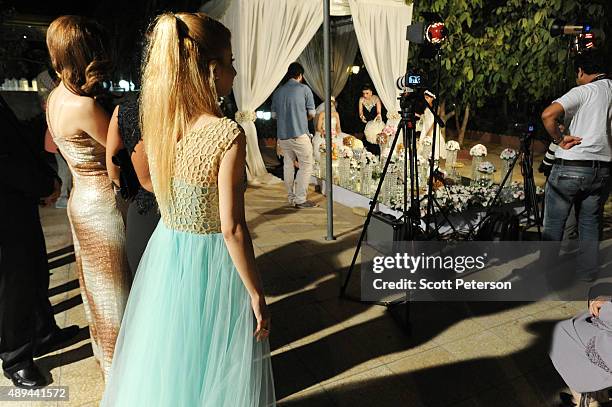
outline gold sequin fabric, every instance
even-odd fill
[[[231,119],[223,118],[191,131],[183,136],[177,145],[172,184],[172,201],[169,208],[160,208],[162,220],[167,227],[180,231],[201,234],[221,233],[221,227],[219,209],[219,198],[217,180],[220,163],[225,153],[229,150],[235,139],[242,131],[241,127]]]
[[[125,250],[125,242],[124,205],[114,192],[105,167],[105,148],[86,133],[57,137],[49,125],[55,142],[67,162],[73,177],[73,187],[68,206],[68,215],[72,229],[76,261],[76,266],[86,317],[89,325],[94,355],[102,368],[105,378],[110,369],[116,341],[131,285],[131,278]]]

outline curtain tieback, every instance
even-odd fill
[[[236,122],[241,123],[249,121],[254,122],[256,121],[257,117],[255,112],[253,111],[239,111],[235,114],[235,118]]]
[[[397,120],[401,118],[400,114],[396,112],[392,112],[394,113],[387,113],[387,119],[392,120]]]

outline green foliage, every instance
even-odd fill
[[[549,29],[554,19],[559,17],[573,22],[580,16],[590,17],[590,21],[596,24],[595,16],[604,16],[604,6],[575,0],[422,0],[414,3],[414,20],[418,21],[421,12],[432,11],[444,16],[450,35],[442,47],[441,93],[444,98],[461,106],[471,105],[478,107],[491,100],[525,103],[548,100],[564,92],[573,81],[574,76],[568,63],[568,37],[551,37]],[[412,64],[419,66],[434,74],[437,66],[433,61],[417,61],[418,44],[411,46]]]

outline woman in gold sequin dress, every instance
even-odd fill
[[[161,219],[149,242],[138,268],[122,324],[113,363],[101,405],[105,407],[259,407],[276,405],[268,339],[270,320],[244,214],[244,182],[246,139],[242,129],[233,121],[222,117],[216,96],[229,94],[236,73],[232,65],[230,33],[222,24],[198,12],[160,15],[153,25],[143,73],[141,100],[141,127]]]
[[[125,251],[125,227],[119,203],[107,174],[105,163],[105,141],[110,117],[96,100],[104,91],[102,85],[109,67],[106,49],[105,33],[99,25],[94,22],[78,16],[62,16],[52,22],[47,33],[47,44],[54,68],[60,77],[62,83],[49,95],[47,115],[48,128],[67,161],[73,176],[73,189],[68,205],[68,214],[72,229],[75,249],[77,270],[86,317],[89,325],[94,354],[106,376],[111,366],[115,344],[129,291],[131,279]]]

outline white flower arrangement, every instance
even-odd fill
[[[456,151],[460,150],[460,146],[458,142],[454,140],[449,140],[446,145],[446,150],[449,151]]]
[[[353,153],[352,149],[348,146],[342,145],[339,150],[339,153],[340,157],[349,159],[353,158]]]
[[[256,112],[252,111],[238,111],[235,115],[235,121],[239,123],[243,123],[248,121],[255,122],[257,118]]]
[[[444,188],[440,188],[434,192],[442,210],[448,209],[452,212],[462,212],[473,207],[487,207],[494,198],[498,190],[498,186],[494,185],[488,186],[475,186],[449,185]],[[403,203],[401,188],[399,192],[396,196],[391,198],[391,206],[397,210],[401,210]],[[517,189],[513,194],[514,200],[524,200],[524,193],[522,189]],[[427,207],[427,200],[423,199],[420,206],[422,210]],[[439,212],[440,208],[434,207],[434,212]]]
[[[388,125],[386,125],[381,132],[385,134],[390,137],[396,136],[395,135],[397,131],[397,127],[394,126],[390,124]]]
[[[366,164],[376,165],[378,164],[379,160],[378,156],[377,156],[372,153],[368,151],[367,150],[364,156],[363,156],[366,162]]]
[[[421,145],[424,146],[432,146],[433,142],[433,141],[432,137],[426,136],[424,136],[421,140]]]
[[[484,145],[480,144],[477,144],[470,149],[470,155],[473,156],[478,157],[482,157],[487,156],[488,152],[487,153],[487,149]]]
[[[477,169],[480,172],[486,174],[492,174],[494,171],[495,173],[495,167],[491,162],[487,161],[480,163]]]
[[[352,146],[353,150],[362,150],[364,149],[364,145],[362,141],[356,138],[355,138],[351,141],[353,142]]]
[[[513,160],[517,155],[517,151],[508,147],[501,152],[500,157],[503,160]]]
[[[377,144],[377,138],[384,128],[385,124],[380,120],[372,120],[367,123],[364,130],[364,133],[367,141],[373,144]]]

